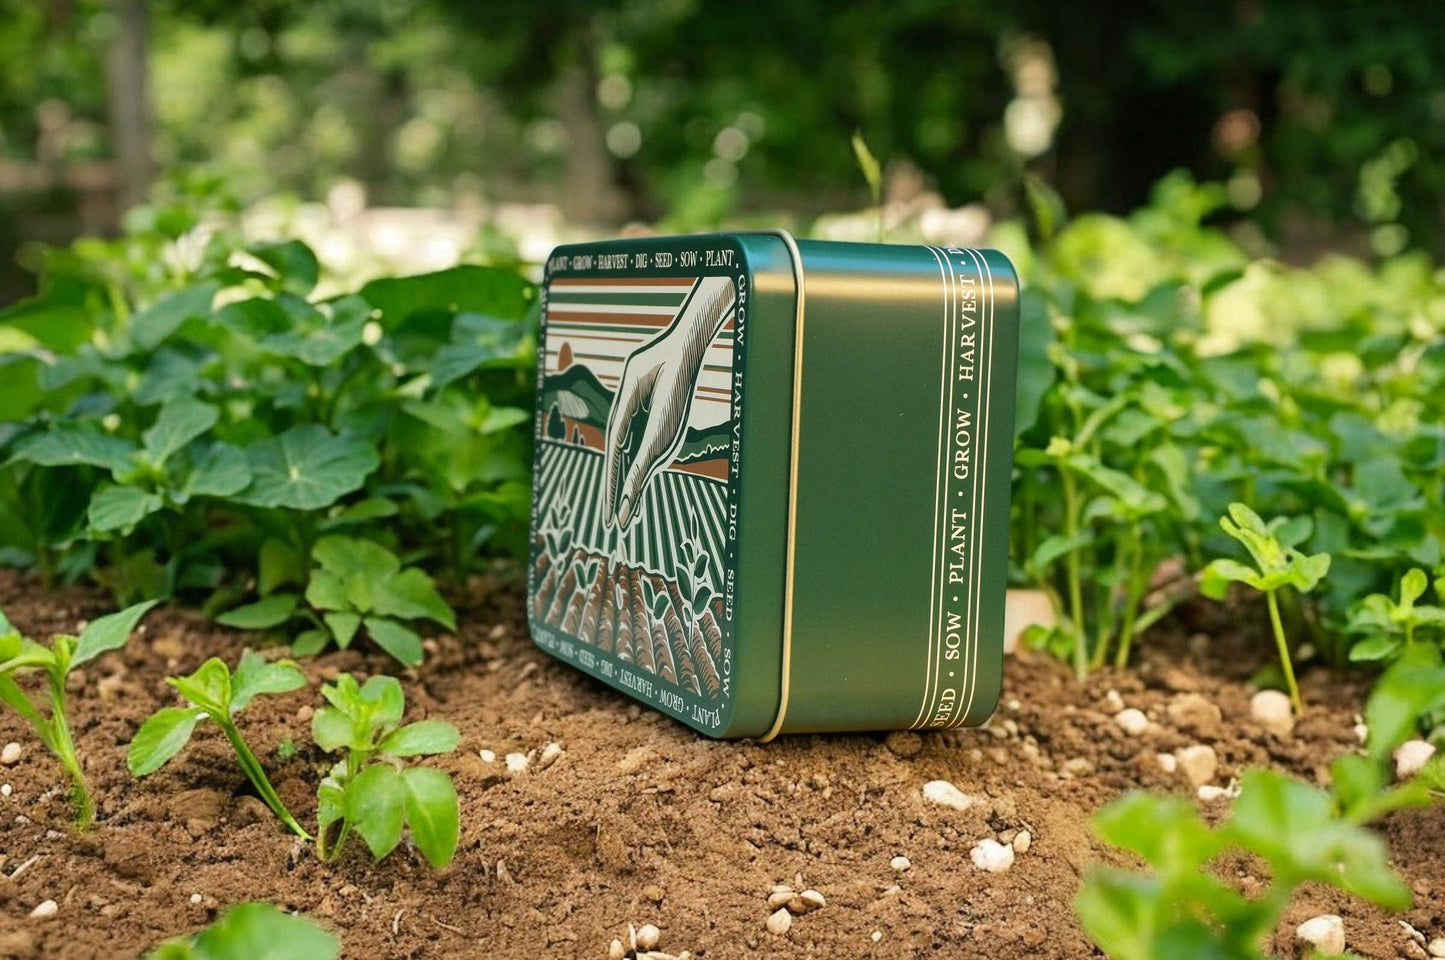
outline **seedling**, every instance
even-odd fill
[[[1413,648],[1419,631],[1428,630],[1445,637],[1445,607],[1419,604],[1427,589],[1427,576],[1421,568],[1412,568],[1401,578],[1398,602],[1386,594],[1372,594],[1364,598],[1351,613],[1347,631],[1362,637],[1350,649],[1349,657],[1353,661],[1388,661]],[[1440,593],[1438,581],[1435,592]]]
[[[295,639],[292,652],[302,656],[316,654],[333,642],[342,649],[348,648],[363,628],[377,644],[403,664],[414,667],[423,661],[422,638],[407,623],[427,618],[451,630],[456,630],[455,614],[436,589],[433,579],[418,567],[404,567],[394,554],[370,540],[333,535],[319,539],[311,551],[313,566],[304,596],[307,606],[295,592],[280,591],[218,617],[220,624],[248,629],[271,629],[298,618],[312,625]]]
[[[338,939],[310,919],[286,913],[268,903],[248,902],[232,907],[208,927],[193,936],[169,941],[148,954],[146,960],[243,960],[263,957],[267,960],[334,960],[339,952]]]
[[[1313,526],[1309,517],[1275,518],[1267,524],[1247,505],[1236,502],[1229,505],[1229,516],[1219,519],[1222,529],[1246,548],[1254,562],[1254,567],[1229,558],[1216,559],[1207,566],[1201,575],[1201,592],[1215,599],[1224,599],[1229,582],[1242,582],[1265,594],[1272,628],[1292,704],[1296,712],[1302,712],[1303,707],[1293,669],[1289,646],[1279,612],[1278,590],[1289,585],[1304,594],[1313,590],[1329,571],[1331,558],[1328,553],[1306,555],[1296,548],[1312,533]]]
[[[1411,904],[1410,887],[1390,869],[1386,843],[1364,826],[1392,811],[1427,804],[1441,777],[1439,760],[1413,779],[1391,787],[1390,752],[1414,732],[1421,713],[1445,701],[1445,671],[1436,655],[1432,665],[1403,662],[1386,674],[1365,709],[1370,731],[1367,756],[1348,754],[1335,761],[1328,792],[1266,768],[1246,771],[1228,819],[1219,827],[1210,827],[1187,800],[1134,792],[1107,807],[1094,818],[1094,831],[1106,842],[1142,857],[1150,867],[1147,873],[1095,866],[1087,872],[1075,905],[1087,934],[1114,960],[1153,960],[1162,956],[1261,958],[1260,941],[1274,930],[1300,884],[1317,881],[1397,911]],[[1222,880],[1210,866],[1224,854],[1250,853],[1268,864],[1271,883],[1263,893],[1248,899]]]
[[[289,692],[305,686],[307,681],[299,667],[292,661],[269,662],[252,650],[246,650],[233,674],[219,657],[209,659],[191,675],[166,679],[192,706],[163,708],[147,719],[134,737],[127,755],[130,773],[141,778],[158,770],[185,746],[200,720],[209,718],[219,726],[231,744],[239,764],[259,796],[291,832],[305,840],[311,839],[282,802],[254,753],[243,738],[234,719],[257,695]]]
[[[404,766],[404,758],[449,753],[456,748],[460,734],[450,723],[428,720],[400,725],[406,707],[401,686],[393,677],[373,676],[362,686],[348,673],[321,689],[330,706],[319,709],[313,717],[312,731],[316,744],[329,753],[344,752],[318,790],[318,852],[325,861],[338,857],[351,833],[358,833],[378,861],[396,848],[408,828],[413,842],[434,867],[442,868],[452,861],[459,838],[458,798],[449,774],[434,768]]]
[[[78,637],[63,634],[54,636],[49,647],[24,638],[0,612],[0,699],[31,724],[43,744],[55,755],[72,780],[72,797],[77,828],[84,829],[94,820],[94,805],[74,744],[67,717],[65,680],[72,669],[124,644],[142,617],[156,604],[149,601],[94,620],[83,629]],[[45,675],[49,709],[48,717],[15,680],[18,674],[38,670]]]

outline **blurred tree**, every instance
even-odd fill
[[[320,196],[342,176],[362,181],[374,202],[442,204],[467,196],[560,201],[575,221],[613,223],[636,217],[685,228],[711,225],[726,216],[788,212],[797,219],[868,202],[847,138],[857,128],[894,173],[907,161],[952,204],[981,199],[1007,212],[1026,171],[1054,184],[1072,209],[1133,207],[1162,172],[1184,165],[1201,178],[1227,179],[1233,209],[1289,243],[1353,234],[1385,254],[1407,242],[1445,248],[1445,4],[1402,0],[1233,0],[1225,5],[1123,0],[1106,10],[1053,0],[1008,4],[978,0],[739,0],[721,9],[690,0],[346,0],[0,0],[0,165],[0,205],[36,195],[30,180],[4,171],[110,155],[118,170],[135,169],[135,135],[144,125],[140,80],[103,54],[139,50],[148,13],[155,156],[163,168],[207,163],[246,199],[280,189]]]

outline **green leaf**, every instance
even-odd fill
[[[192,496],[230,497],[244,489],[251,483],[252,473],[246,454],[240,449],[226,443],[215,443],[196,459],[195,464],[185,476],[180,487],[181,494],[188,498]]]
[[[189,676],[176,678],[166,678],[168,683],[195,705],[218,714],[223,714],[229,711],[232,692],[231,675],[225,663],[217,657],[211,657]]]
[[[404,824],[407,791],[400,776],[394,768],[387,764],[378,764],[367,767],[346,786],[346,818],[351,827],[361,836],[376,859],[382,859],[400,843]]]
[[[1428,585],[1427,575],[1424,570],[1417,568],[1411,568],[1402,578],[1400,586],[1400,607],[1411,608],[1424,594]]]
[[[471,312],[507,318],[524,316],[535,298],[535,288],[515,271],[468,265],[464,265],[437,272],[402,278],[386,278],[370,281],[360,291],[360,296],[381,312],[383,326],[393,331],[412,315],[424,312],[447,313]]]
[[[101,433],[92,427],[70,423],[58,423],[42,432],[30,435],[17,442],[13,449],[12,459],[28,462],[43,466],[92,465],[118,473],[129,470],[136,447],[127,440]]]
[[[855,130],[851,138],[851,144],[857,164],[869,188],[875,204],[880,202],[882,186],[882,173],[881,166],[864,139],[860,131]]]
[[[459,839],[459,819],[458,798],[450,776],[442,771],[429,768],[408,768],[400,775],[405,788],[405,816],[413,841],[433,867],[440,869],[452,861]]]
[[[324,833],[330,825],[345,819],[346,814],[345,803],[345,791],[333,775],[322,780],[318,788],[318,809],[317,816],[319,832]],[[329,750],[339,749],[339,747],[325,748]]]
[[[374,609],[377,613],[404,619],[428,618],[454,631],[456,627],[455,613],[438,592],[432,579],[422,569],[411,567],[400,571],[382,583],[374,596]]]
[[[334,323],[321,322],[305,327],[299,326],[261,338],[260,345],[269,352],[297,359],[310,366],[327,367],[335,364],[348,353],[362,344],[363,332],[368,319],[365,315]]]
[[[244,903],[233,908],[195,938],[195,948],[198,960],[335,960],[339,952],[338,939],[307,918],[291,916],[267,903]]]
[[[422,651],[422,640],[416,631],[401,625],[394,620],[388,620],[383,617],[366,617],[366,629],[378,646],[408,667],[418,667],[425,655]]]
[[[306,580],[306,559],[300,550],[277,538],[271,537],[264,541],[259,549],[257,588],[262,595],[270,594],[283,585],[303,585]]]
[[[125,644],[139,622],[159,601],[151,600],[134,605],[121,611],[98,618],[89,623],[79,636],[71,662],[74,667],[85,663],[102,653],[117,649]]]
[[[312,571],[307,587],[306,594],[307,603],[319,610],[346,611],[352,609],[345,582],[342,578],[324,568]]]
[[[313,291],[319,277],[319,263],[312,249],[300,240],[290,240],[284,242],[256,244],[247,248],[247,252],[269,266],[275,273],[283,290],[303,296]]]
[[[1092,541],[1093,535],[1091,531],[1083,530],[1072,536],[1057,534],[1051,535],[1039,544],[1029,562],[1029,570],[1036,576],[1045,576],[1056,561],[1086,546]]]
[[[143,723],[130,745],[127,757],[127,766],[132,775],[139,777],[148,775],[161,767],[179,752],[189,740],[196,724],[203,715],[202,711],[192,708],[173,707],[159,710]]]
[[[246,630],[265,630],[279,626],[290,619],[295,610],[298,599],[295,594],[282,593],[265,597],[258,601],[235,608],[216,617],[216,622],[221,625]]]
[[[1389,757],[1396,747],[1416,734],[1422,717],[1445,705],[1445,668],[1441,667],[1438,653],[1420,648],[1418,644],[1412,655],[1404,656],[1381,676],[1365,705],[1364,718],[1368,731],[1367,749],[1371,756],[1382,760]]]
[[[450,753],[455,749],[460,739],[460,734],[452,724],[441,721],[428,720],[412,723],[397,729],[383,739],[378,748],[382,754],[399,757]]]
[[[322,707],[313,714],[311,727],[313,739],[326,752],[334,752],[346,747],[365,749],[369,744],[364,742],[356,743],[353,734],[353,724],[346,715],[334,707]]]
[[[359,576],[369,582],[378,582],[395,574],[401,567],[400,561],[388,550],[371,540],[334,535],[319,538],[313,548],[311,557],[320,567],[344,580],[353,576]]]
[[[1370,662],[1389,659],[1402,647],[1401,640],[1384,634],[1365,638],[1355,643],[1350,647],[1348,657],[1351,662]]]
[[[90,501],[87,511],[87,520],[90,531],[102,533],[116,531],[127,533],[146,517],[162,509],[165,502],[160,495],[138,487],[106,484],[97,488]]]
[[[1226,558],[1221,558],[1211,562],[1201,574],[1200,587],[1202,593],[1211,599],[1222,600],[1226,594],[1228,582],[1241,582],[1259,589],[1263,589],[1263,581],[1255,570],[1237,561]]]
[[[297,664],[288,660],[270,662],[254,651],[247,649],[243,653],[237,668],[231,678],[231,714],[240,713],[256,695],[289,692],[307,686],[307,679]]]
[[[323,619],[338,647],[345,649],[349,647],[359,628],[361,621],[360,615],[353,612],[329,612],[322,615]]]
[[[1178,798],[1133,792],[1115,801],[1096,814],[1092,821],[1094,832],[1106,842],[1139,855],[1162,870],[1175,874],[1191,872],[1215,856],[1223,847],[1222,841],[1201,819],[1193,804]]]
[[[405,706],[404,693],[399,682],[393,677],[379,675],[369,678],[357,693],[358,700],[373,707],[375,721],[383,727],[399,722],[403,714]]]
[[[304,424],[245,448],[253,476],[249,486],[234,497],[237,501],[263,507],[287,507],[299,510],[316,510],[329,506],[343,496],[360,488],[369,474],[380,464],[374,445],[350,435],[335,435],[318,424]]]
[[[1112,960],[1156,960],[1159,956],[1154,950],[1154,934],[1164,911],[1159,883],[1153,878],[1112,869],[1093,868],[1087,873],[1075,900],[1075,908],[1085,932]]]
[[[182,289],[166,296],[151,306],[135,314],[130,321],[131,338],[137,347],[146,351],[152,350],[173,333],[188,319],[207,315],[211,309],[212,302],[219,287],[216,283],[206,282]]]
[[[163,404],[155,422],[142,436],[145,453],[152,464],[158,466],[163,464],[175,453],[213,427],[220,417],[217,409],[212,405],[192,400],[179,400]]]
[[[291,646],[292,653],[299,657],[313,656],[325,649],[331,638],[326,631],[318,629],[310,629],[297,636]]]

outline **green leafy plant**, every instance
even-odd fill
[[[145,721],[130,744],[127,761],[131,774],[144,778],[162,767],[188,743],[197,724],[207,717],[219,726],[232,747],[240,767],[260,797],[290,831],[303,839],[311,839],[285,806],[271,784],[262,765],[244,739],[234,719],[257,695],[289,692],[305,686],[307,682],[299,667],[292,661],[270,662],[252,650],[244,651],[234,674],[220,658],[210,658],[189,676],[166,679],[191,706],[162,708]]]
[[[298,618],[311,625],[295,639],[292,651],[299,655],[316,654],[332,642],[345,650],[363,629],[381,648],[405,665],[416,666],[424,657],[421,638],[408,622],[427,618],[451,630],[456,630],[455,613],[442,598],[431,577],[418,567],[404,567],[394,554],[372,541],[339,535],[327,535],[316,542],[311,553],[313,566],[303,595],[283,589],[217,617],[221,624],[248,629],[271,629]]]
[[[193,936],[166,942],[147,955],[145,960],[334,960],[339,952],[338,939],[309,918],[286,913],[268,903],[248,902],[230,908],[208,927]]]
[[[347,673],[321,691],[330,705],[317,711],[312,720],[313,738],[324,751],[344,754],[321,784],[318,793],[318,851],[324,860],[338,857],[352,831],[359,835],[377,860],[394,851],[407,829],[413,842],[431,864],[439,869],[452,861],[459,838],[458,798],[449,774],[434,768],[405,766],[405,758],[450,753],[460,738],[455,726],[441,721],[425,720],[402,725],[405,703],[401,686],[393,677],[375,676],[360,684]]]
[[[1312,591],[1329,572],[1331,557],[1326,553],[1307,555],[1296,548],[1309,537],[1314,525],[1308,517],[1275,518],[1267,524],[1247,505],[1238,502],[1230,504],[1228,516],[1220,519],[1222,529],[1246,548],[1254,563],[1253,567],[1229,558],[1216,559],[1207,566],[1201,576],[1201,591],[1211,597],[1222,600],[1230,582],[1244,583],[1265,595],[1278,654],[1294,709],[1299,713],[1303,707],[1294,673],[1289,645],[1281,618],[1277,593],[1284,587],[1292,587],[1302,593]]]
[[[1134,792],[1105,808],[1094,818],[1094,830],[1103,841],[1145,860],[1147,872],[1095,866],[1087,871],[1075,905],[1086,932],[1113,960],[1156,960],[1161,957],[1263,958],[1260,942],[1273,932],[1301,883],[1325,884],[1397,911],[1411,903],[1410,887],[1390,869],[1386,843],[1364,826],[1395,810],[1428,804],[1445,768],[1437,758],[1413,779],[1391,786],[1390,751],[1415,731],[1421,715],[1445,701],[1445,674],[1436,655],[1432,664],[1406,663],[1388,672],[1365,708],[1370,730],[1367,753],[1343,755],[1332,765],[1332,788],[1324,790],[1268,769],[1247,770],[1226,820],[1211,828],[1188,800]],[[1222,855],[1241,852],[1256,856],[1269,867],[1270,883],[1258,896],[1244,897],[1211,868]]]
[[[43,744],[54,754],[70,777],[77,828],[84,829],[93,821],[95,809],[67,719],[66,679],[72,670],[105,652],[117,649],[125,643],[140,620],[156,603],[148,601],[92,621],[76,636],[61,634],[53,637],[48,647],[23,637],[0,612],[0,699],[30,724]],[[41,672],[45,679],[48,704],[37,705],[17,682],[17,677],[29,672]]]
[[[1349,656],[1352,661],[1388,661],[1412,649],[1420,632],[1431,631],[1440,636],[1445,636],[1445,608],[1418,603],[1428,588],[1428,579],[1423,569],[1411,568],[1400,581],[1398,601],[1385,594],[1372,594],[1366,597],[1352,611],[1346,630],[1361,637],[1351,646]],[[1440,585],[1437,581],[1436,592],[1440,594]]]

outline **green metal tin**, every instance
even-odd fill
[[[952,727],[982,723],[997,703],[1001,672],[1018,326],[1017,279],[1010,263],[994,250],[799,241],[780,231],[611,241],[559,247],[548,260],[543,288],[528,618],[541,648],[712,737],[770,737],[779,733]]]

